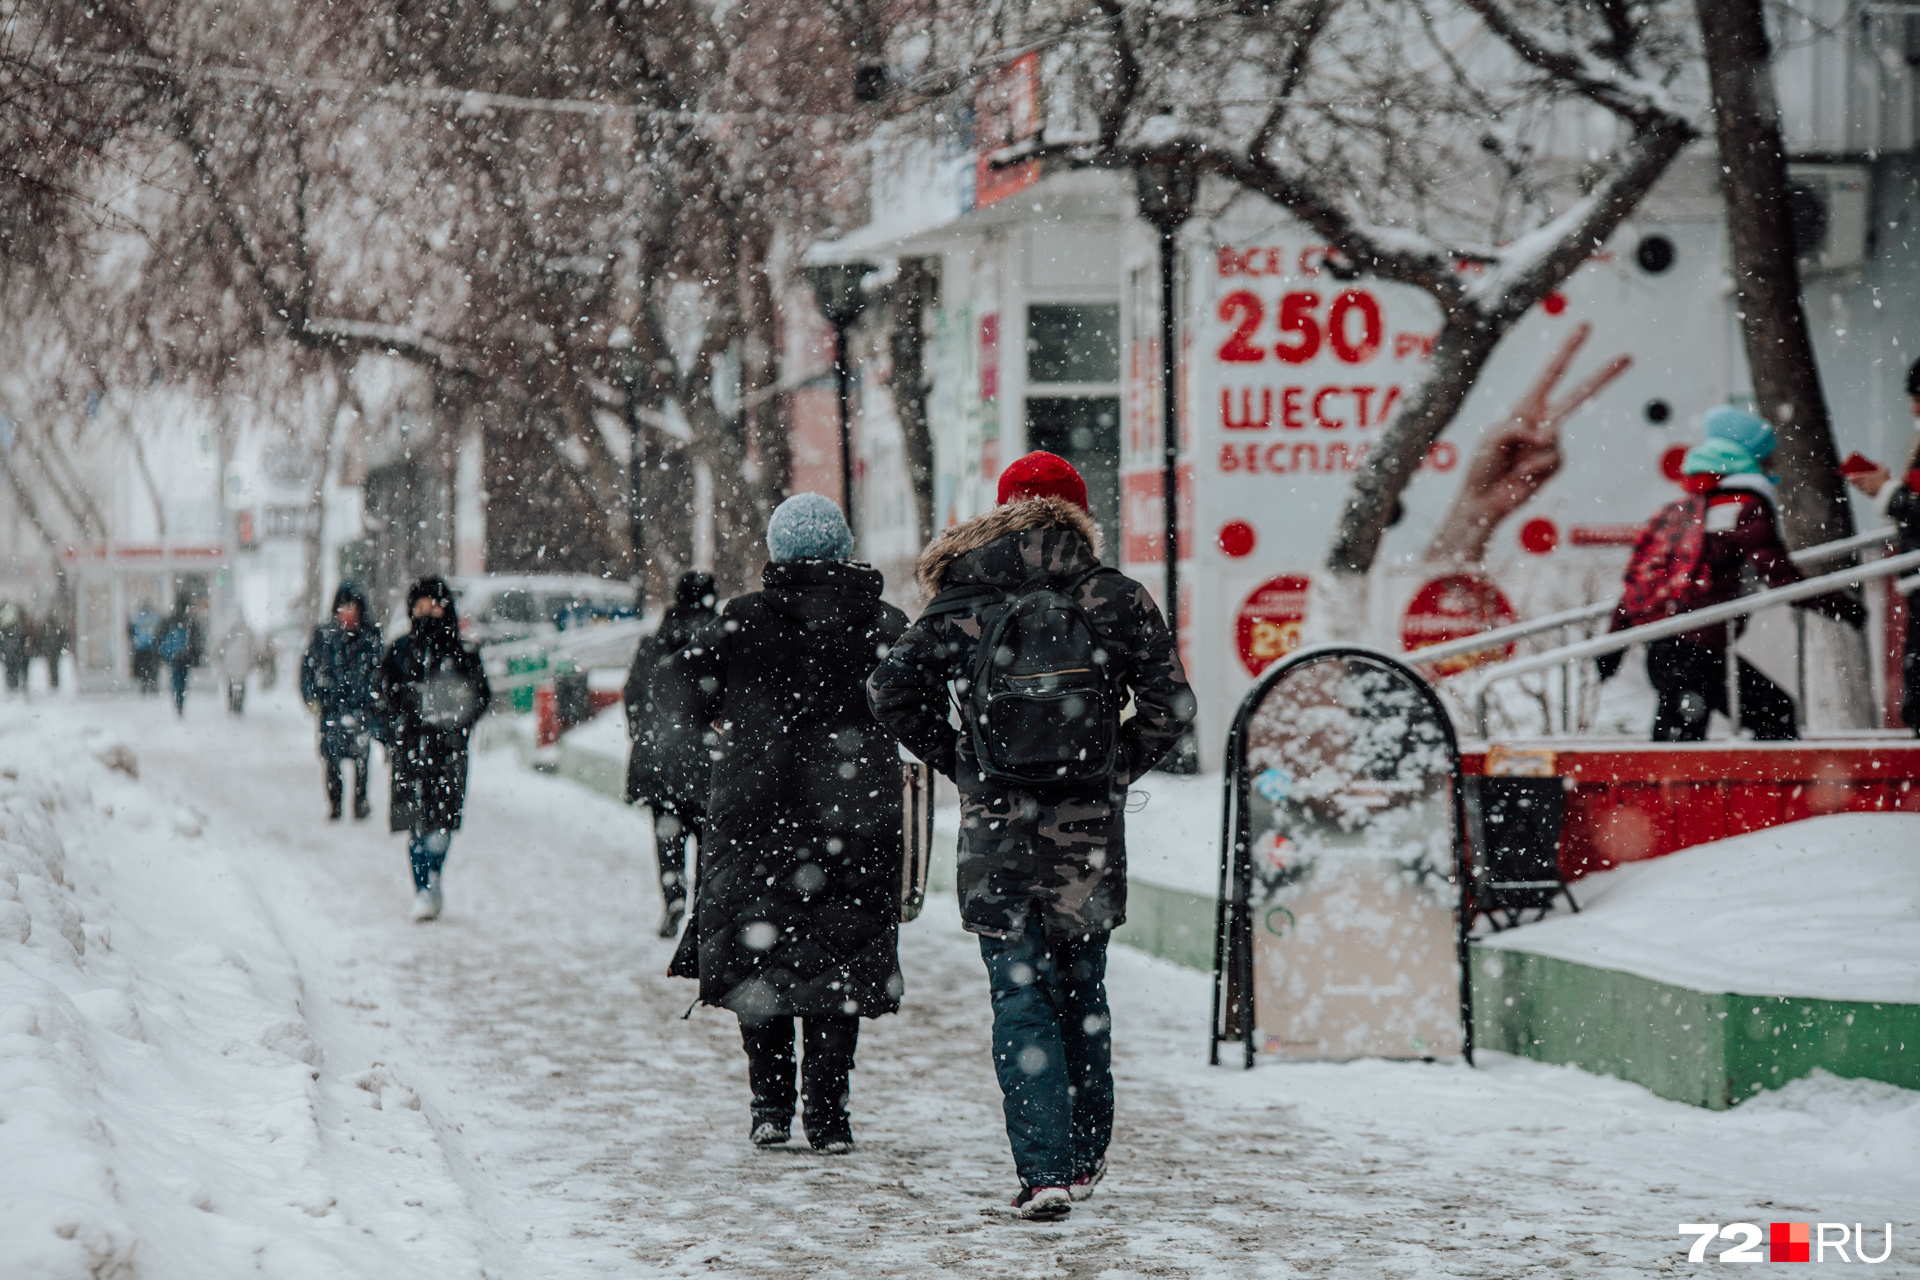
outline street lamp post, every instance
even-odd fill
[[[1167,622],[1177,650],[1181,631],[1179,582],[1178,471],[1180,448],[1178,396],[1177,297],[1178,233],[1191,214],[1197,193],[1198,174],[1189,160],[1181,159],[1148,161],[1134,169],[1137,206],[1141,216],[1158,231],[1162,443],[1165,594]],[[1198,768],[1196,745],[1189,731],[1165,766],[1169,771],[1192,772]]]
[[[816,264],[806,269],[820,309],[834,332],[834,366],[837,396],[842,508],[850,531],[855,531],[856,514],[853,498],[853,469],[850,420],[850,372],[847,347],[847,332],[864,310],[867,302],[861,281],[876,268],[865,262]]]

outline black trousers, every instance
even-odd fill
[[[1920,592],[1906,597],[1905,644],[1902,662],[1904,689],[1902,717],[1908,728],[1920,735]]]
[[[699,848],[703,839],[705,814],[697,809],[679,809],[663,802],[653,804],[653,820],[659,880],[664,902],[686,901],[695,877],[689,874],[687,843],[690,836],[694,847],[693,865],[697,868]]]
[[[343,790],[342,760],[325,759],[325,776],[326,788],[331,810],[337,812],[341,811]],[[354,800],[356,814],[367,805],[368,779],[370,756],[365,754],[348,758],[355,765]]]
[[[804,1054],[801,1061],[799,1099],[808,1140],[814,1145],[851,1137],[847,1101],[860,1021],[856,1017],[781,1017],[753,1025],[741,1020],[742,1041],[749,1060],[753,1123],[790,1124],[795,1104],[795,1022],[801,1022]]]
[[[1674,637],[1649,642],[1646,658],[1648,677],[1659,697],[1651,736],[1654,742],[1695,742],[1706,740],[1711,712],[1728,712],[1726,661],[1724,651]],[[1761,741],[1782,741],[1798,739],[1794,701],[1778,685],[1743,659],[1739,659],[1737,677],[1740,700],[1740,725]]]

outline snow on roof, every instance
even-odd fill
[[[1572,886],[1582,910],[1487,938],[1481,945],[1545,955],[1623,971],[1701,991],[1920,1004],[1920,814],[1842,814],[1789,823],[1590,876]]]

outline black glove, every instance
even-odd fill
[[[1608,681],[1617,674],[1623,663],[1626,650],[1616,650],[1595,657],[1595,667],[1601,681]]]

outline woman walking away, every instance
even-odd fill
[[[409,590],[410,631],[396,639],[383,658],[380,679],[381,710],[386,722],[391,769],[390,830],[409,832],[409,851],[416,894],[412,919],[425,922],[439,917],[443,905],[441,873],[453,833],[460,825],[468,772],[468,739],[473,725],[491,704],[490,690],[478,653],[460,639],[453,595],[443,578],[431,576],[418,579]]]
[[[319,715],[319,752],[325,764],[325,781],[331,821],[341,819],[343,794],[342,764],[350,760],[354,767],[354,819],[369,817],[368,788],[370,744],[376,725],[382,652],[380,629],[369,619],[365,599],[357,586],[345,582],[335,593],[331,620],[316,628],[302,661],[300,690],[303,701]]]
[[[1874,501],[1875,508],[1898,529],[1898,553],[1920,551],[1920,436],[1916,437],[1899,475],[1891,475],[1885,467],[1875,464],[1865,469],[1849,471],[1848,480]],[[1904,682],[1902,718],[1907,727],[1920,736],[1920,591],[1906,594],[1904,649],[1902,667]],[[1909,367],[1905,383],[1914,427],[1920,433],[1920,360]]]
[[[216,643],[216,665],[225,688],[230,713],[237,716],[244,713],[246,682],[255,664],[255,639],[243,616],[236,609]]]
[[[896,1012],[904,988],[896,953],[903,832],[898,752],[868,711],[863,682],[906,625],[904,614],[880,600],[883,576],[867,565],[848,563],[853,539],[837,505],[811,492],[783,501],[769,522],[763,590],[735,598],[674,665],[701,722],[718,721],[719,732],[692,927],[686,929],[669,973],[699,979],[701,1002],[731,1009],[739,1018],[752,1086],[751,1139],[762,1146],[788,1141],[795,1102],[795,1020],[804,1026],[799,1096],[807,1139],[819,1151],[838,1154],[853,1148],[847,1100],[860,1018]]]
[[[711,574],[695,571],[683,574],[677,583],[675,602],[653,634],[640,640],[623,692],[631,743],[627,785],[627,802],[650,806],[664,910],[658,931],[662,939],[676,936],[684,916],[690,881],[686,870],[688,837],[699,847],[702,840],[711,767],[708,725],[697,718],[672,677],[671,662],[715,616],[715,580]]]

